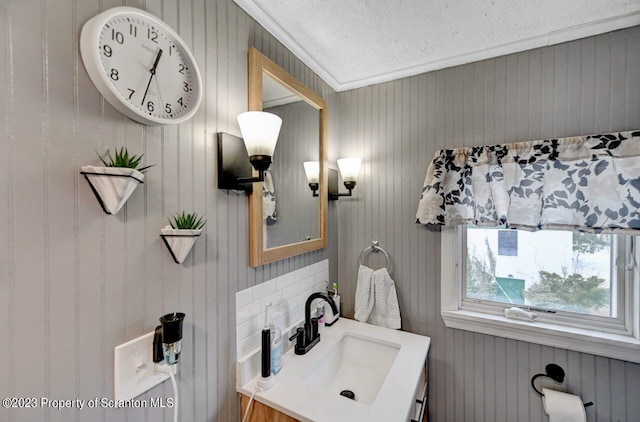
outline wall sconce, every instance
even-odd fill
[[[362,160],[363,159],[357,158],[344,158],[336,160],[344,182],[345,187],[349,190],[348,195],[340,194],[340,196],[351,196],[351,190],[355,187]]]
[[[308,161],[303,163],[304,168],[306,176],[309,186],[313,193],[313,196],[316,197],[318,196],[319,183],[319,177],[320,167],[318,161]]]
[[[281,118],[274,114],[265,112],[251,111],[242,113],[237,117],[244,143],[244,149],[239,138],[226,134],[218,134],[218,188],[223,189],[240,189],[250,191],[252,183],[264,181],[264,173],[271,164],[282,122]],[[247,161],[260,174],[253,178],[251,168],[247,165]]]
[[[362,160],[359,158],[344,158],[336,160],[348,193],[339,193],[337,171],[332,169],[328,169],[328,184],[329,200],[337,200],[342,196],[352,196],[352,191],[355,187]],[[305,172],[309,186],[313,193],[314,197],[318,196],[319,180],[319,162],[315,161],[304,162]]]

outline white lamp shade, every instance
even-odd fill
[[[319,173],[320,169],[319,165],[319,161],[308,161],[303,163],[307,180],[309,184],[314,183],[319,183]]]
[[[237,118],[245,145],[249,156],[258,155],[264,155],[273,156],[282,122],[281,118],[274,114],[265,112],[250,111],[239,114]]]
[[[344,158],[336,160],[344,182],[357,182],[357,179],[362,160],[363,159],[357,158]]]

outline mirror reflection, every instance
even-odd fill
[[[263,186],[263,205],[264,249],[272,248],[313,239],[320,238],[318,198],[311,195],[303,166],[304,161],[319,161],[320,157],[319,145],[320,127],[319,111],[301,97],[263,72],[262,77],[263,96],[262,101],[262,110],[280,116],[283,122],[270,169]]]

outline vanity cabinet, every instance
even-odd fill
[[[428,418],[427,396],[428,392],[428,364],[426,361],[425,364],[423,374],[417,388],[415,396],[415,402],[414,407],[411,418],[411,422],[427,422]]]
[[[291,417],[258,401],[254,400],[251,404],[250,412],[247,418],[247,422],[299,422],[298,420]],[[250,398],[241,393],[241,416],[244,416],[245,411]]]

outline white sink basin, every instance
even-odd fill
[[[352,332],[346,332],[340,341],[330,349],[324,357],[311,368],[303,377],[305,381],[317,386],[324,386],[330,392],[335,393],[336,397],[340,397],[340,393],[345,390],[355,393],[355,400],[365,404],[373,403],[380,390],[399,351],[400,345],[396,343],[386,342],[362,336]],[[343,399],[348,400],[345,396]]]
[[[307,422],[324,422],[347,421],[351,422],[396,421],[401,422],[409,420],[415,401],[416,391],[420,385],[430,343],[428,337],[371,325],[348,319],[341,318],[335,325],[321,329],[321,341],[305,355],[300,356],[293,354],[293,348],[283,355],[283,367],[275,378],[275,385],[270,389],[255,393],[255,399],[300,421]],[[256,390],[260,357],[259,353],[243,357],[238,363],[239,392],[250,397]],[[340,396],[342,390],[351,390],[355,395],[355,400]]]

